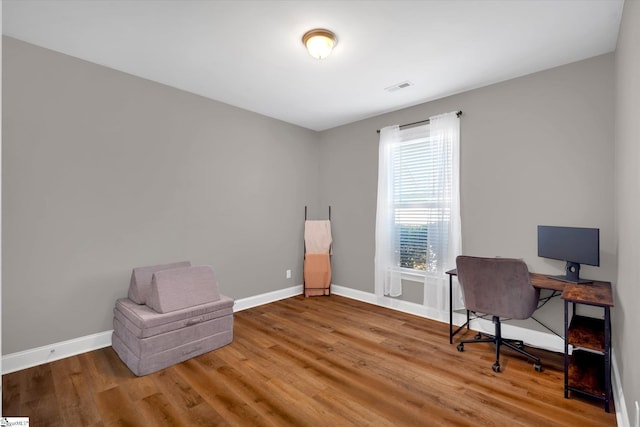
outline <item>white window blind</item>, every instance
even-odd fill
[[[448,230],[450,215],[451,175],[452,171],[451,156],[446,146],[428,136],[428,126],[401,132],[402,142],[393,145],[391,150],[392,162],[393,190],[394,245],[400,253],[400,267],[425,271],[435,271],[438,262],[447,251],[447,233],[442,233],[442,229]]]

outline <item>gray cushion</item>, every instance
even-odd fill
[[[153,272],[174,268],[190,266],[192,264],[188,261],[181,262],[134,268],[132,272],[128,294],[128,298],[137,304],[146,304],[151,288],[151,283]]]
[[[220,300],[167,313],[159,313],[145,305],[138,305],[125,298],[117,300],[114,310],[114,318],[120,320],[137,338],[145,338],[167,332],[224,316],[233,315],[234,300],[221,294]]]
[[[228,329],[211,335],[195,341],[187,342],[182,345],[150,355],[141,358],[135,355],[135,354],[114,331],[112,335],[112,347],[121,359],[131,370],[135,375],[140,376],[148,374],[168,367],[175,364],[216,349],[232,342],[233,338],[233,329]]]
[[[211,267],[207,266],[192,266],[158,271],[153,274],[150,293],[146,305],[159,313],[165,313],[215,301],[220,299],[216,276]]]
[[[178,329],[143,339],[136,337],[134,333],[127,329],[125,325],[116,318],[113,319],[114,332],[137,357],[142,358],[162,352],[224,332],[233,331],[233,314],[228,315],[202,322],[197,323],[191,326]]]

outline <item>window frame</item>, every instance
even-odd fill
[[[423,144],[428,144],[435,141],[435,137],[431,137],[429,124],[422,125],[400,130],[400,141],[393,145],[394,150],[404,145]],[[417,282],[424,282],[425,277],[429,272],[425,266],[425,270],[404,267],[400,267],[401,277],[402,281]],[[394,193],[394,223],[396,220],[396,211],[398,204]],[[432,201],[425,201],[423,207],[427,209],[435,202]],[[397,173],[394,167],[392,180],[394,180]],[[417,225],[415,224],[404,224],[407,225]],[[401,250],[399,245],[397,250]],[[426,196],[426,200],[430,198]],[[396,224],[403,225],[402,223]],[[449,217],[449,221],[452,219]]]

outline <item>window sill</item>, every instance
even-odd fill
[[[419,270],[405,269],[404,267],[401,272],[401,279],[404,281],[409,281],[413,282],[424,283],[425,277],[425,273]]]

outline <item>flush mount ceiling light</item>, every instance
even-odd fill
[[[313,29],[304,34],[302,38],[302,41],[311,56],[317,59],[324,59],[329,55],[337,43],[336,37],[334,33],[325,29]]]

